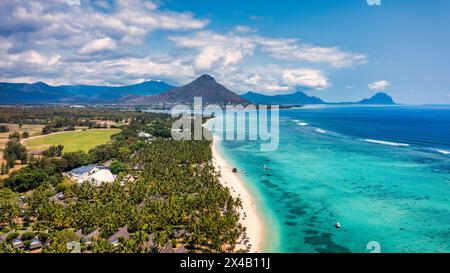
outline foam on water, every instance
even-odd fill
[[[435,151],[442,154],[446,155],[450,155],[450,151],[449,150],[439,149],[432,149]]]
[[[400,147],[408,147],[411,145],[409,144],[394,142],[380,140],[368,139],[360,139],[361,141],[373,143],[378,144],[393,146]]]

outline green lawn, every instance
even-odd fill
[[[63,152],[86,151],[86,152],[97,145],[104,144],[110,141],[110,137],[116,133],[120,132],[120,129],[100,129],[96,130],[79,131],[69,132],[65,132],[58,134],[52,134],[45,136],[27,140],[25,142],[26,147],[31,151],[40,150],[44,150],[53,145],[64,145],[64,149]]]

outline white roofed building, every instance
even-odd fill
[[[73,170],[68,173],[68,176],[74,179],[79,183],[87,182],[91,182],[98,186],[104,183],[112,183],[116,180],[116,176],[112,174],[110,170],[106,167],[98,165],[87,165],[89,166],[84,166]]]

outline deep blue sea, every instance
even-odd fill
[[[235,166],[255,197],[257,207],[264,219],[266,230],[264,250],[274,252],[370,252],[375,245],[382,252],[450,252],[450,107],[427,106],[353,107],[330,107],[280,110],[280,122],[279,149],[271,152],[260,152],[260,143],[255,141],[221,141],[221,153]],[[341,228],[336,228],[335,223],[340,223]]]

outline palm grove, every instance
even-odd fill
[[[82,152],[63,153],[63,147],[50,147],[41,158],[30,158],[26,167],[15,172],[3,182],[3,186],[0,190],[0,234],[8,234],[6,240],[0,243],[0,252],[24,251],[12,248],[10,242],[20,235],[27,250],[31,238],[37,238],[46,243],[43,252],[70,252],[66,244],[70,242],[80,242],[82,252],[157,252],[170,243],[173,247],[183,245],[188,251],[203,252],[216,252],[231,250],[245,229],[238,223],[239,217],[238,209],[241,205],[241,201],[232,197],[228,188],[223,187],[218,180],[219,173],[213,168],[210,141],[205,140],[193,141],[175,141],[170,138],[170,128],[173,122],[167,115],[129,112],[131,119],[128,125],[124,126],[119,134],[113,136],[110,143],[98,146],[86,153]],[[63,173],[74,168],[94,163],[100,164],[109,161],[111,171],[117,175],[116,182],[99,186],[87,182],[79,184],[69,180]],[[112,245],[108,240],[117,231],[124,228],[131,234],[127,240],[121,239],[119,245]],[[99,231],[90,244],[83,243],[83,238],[78,231],[84,234]],[[151,140],[139,136],[139,132],[146,132],[153,136]],[[64,200],[55,200],[51,197],[63,192]]]

